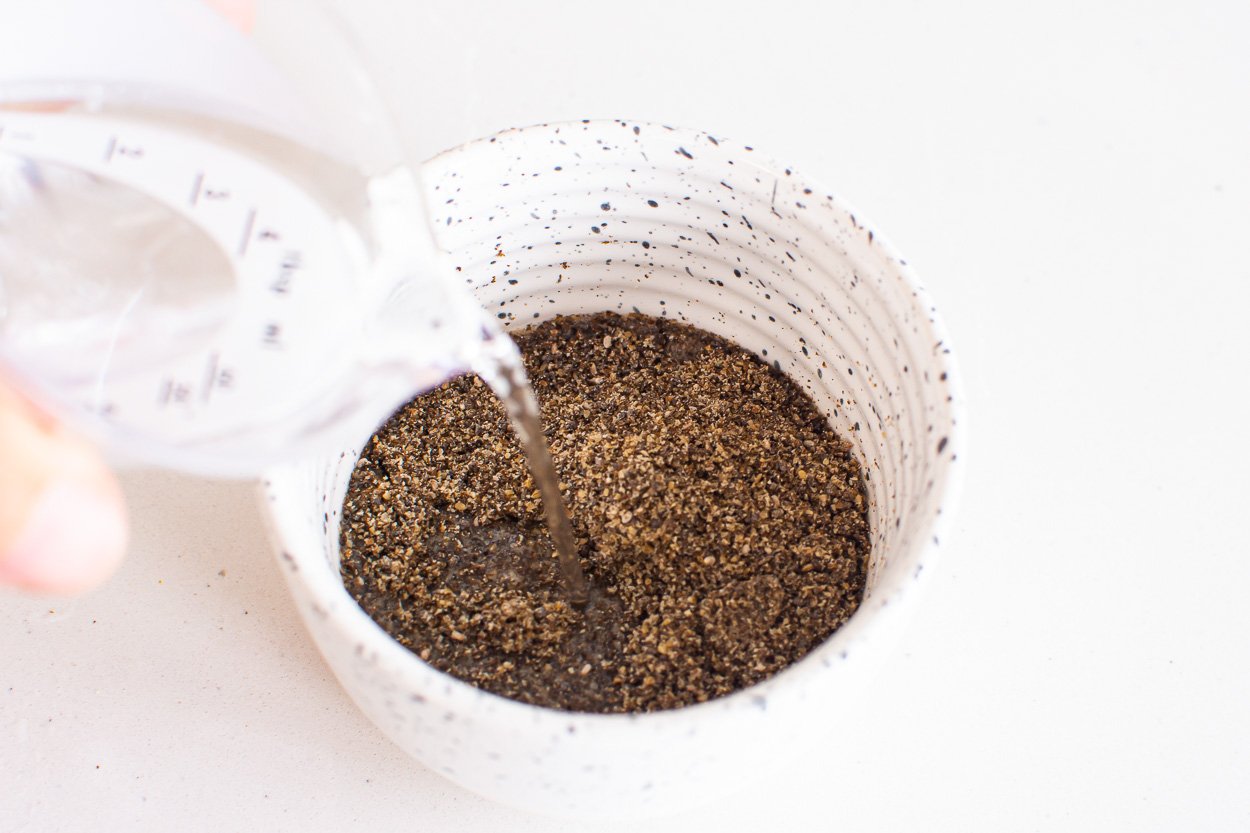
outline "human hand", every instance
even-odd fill
[[[77,593],[99,584],[115,570],[124,555],[128,538],[128,523],[120,487],[96,450],[38,409],[0,380],[0,583],[36,592]],[[204,0],[210,6],[243,32],[251,29],[255,13],[255,0]]]
[[[97,452],[86,442],[72,434],[4,384],[0,382],[0,583],[38,592],[75,593],[91,588],[109,576],[120,562],[127,546],[128,526],[121,489]]]

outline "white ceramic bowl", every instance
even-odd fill
[[[350,598],[339,579],[338,528],[341,502],[359,450],[369,437],[322,460],[273,471],[266,481],[266,498],[282,566],[306,624],[333,671],[356,703],[395,743],[431,768],[488,798],[540,812],[586,817],[665,812],[712,798],[757,776],[770,753],[815,738],[856,715],[853,698],[872,666],[894,643],[923,573],[939,545],[960,473],[961,404],[945,334],[926,295],[904,262],[839,199],[748,147],[702,133],[628,122],[583,122],[513,130],[443,153],[424,168],[430,204],[443,248],[451,251],[481,302],[513,328],[564,313],[634,310],[682,320],[727,337],[790,375],[810,393],[839,433],[853,442],[867,477],[873,545],[866,598],[853,618],[815,651],[784,672],[747,690],[700,705],[648,715],[585,715],[530,706],[485,693],[433,669],[387,636]]]

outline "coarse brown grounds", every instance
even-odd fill
[[[366,446],[349,485],[341,530],[342,575],[348,590],[385,630],[431,665],[487,690],[533,704],[584,712],[656,711],[701,702],[758,682],[803,657],[848,619],[861,601],[870,543],[866,503],[859,464],[810,399],[790,380],[720,337],[663,319],[607,314],[556,318],[517,335],[540,408],[593,593],[582,610],[567,604],[535,487],[501,404],[475,376],[462,377],[416,399],[394,416]]]

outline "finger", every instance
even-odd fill
[[[205,0],[205,3],[216,11],[243,33],[250,33],[254,27],[256,11],[256,0]]]
[[[91,446],[46,417],[10,389],[0,383],[0,582],[37,592],[76,593],[97,585],[115,571],[125,551],[128,531],[123,498],[114,477]]]

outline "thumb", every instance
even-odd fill
[[[120,488],[96,451],[90,445],[65,430],[0,382],[0,582],[39,592],[70,593],[85,590],[103,581],[115,570],[126,548],[128,527]]]

